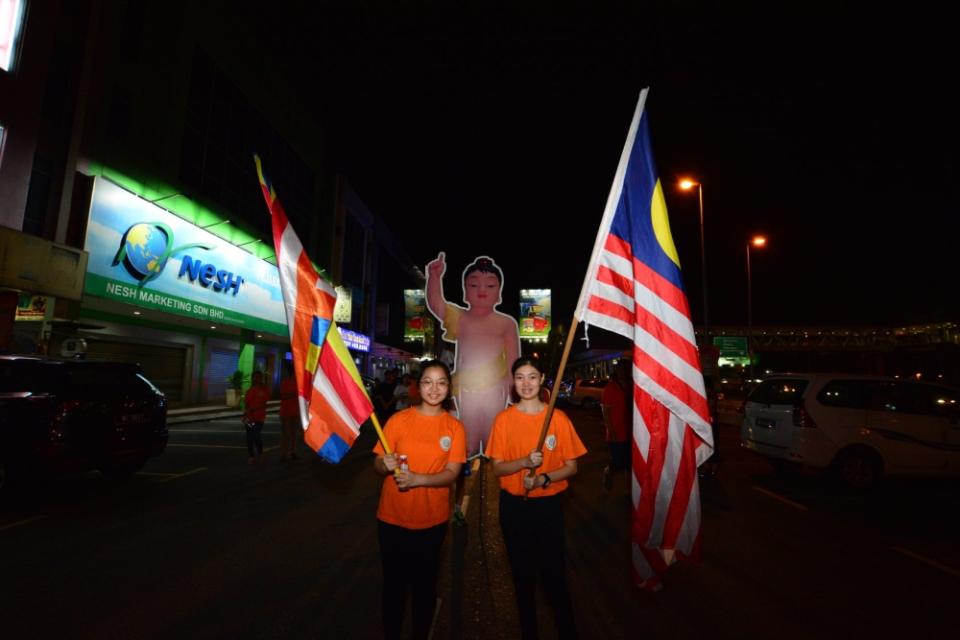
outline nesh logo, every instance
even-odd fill
[[[169,259],[173,255],[195,248],[211,250],[213,246],[201,243],[184,244],[178,247],[173,247],[173,232],[166,224],[157,222],[135,224],[129,227],[122,237],[120,247],[113,261],[113,265],[123,264],[129,274],[139,282],[138,287],[142,287],[159,276],[163,271]],[[211,263],[206,264],[188,255],[184,255],[178,277],[187,275],[191,282],[199,281],[204,288],[211,287],[217,292],[233,291],[233,295],[237,295],[244,280],[242,276],[220,269]]]

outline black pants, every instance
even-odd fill
[[[413,530],[389,524],[378,520],[378,534],[383,572],[382,611],[385,638],[389,640],[400,638],[407,592],[412,592],[412,616],[413,638],[417,640],[427,638],[436,606],[436,586],[440,555],[440,551],[447,528],[447,522],[427,529]]]
[[[565,574],[565,534],[562,498],[559,494],[547,497],[524,499],[501,490],[499,504],[500,523],[513,576],[520,619],[521,633],[524,640],[533,640],[538,637],[536,607],[536,584],[538,573],[553,614],[559,638],[575,638],[577,634]]]
[[[261,431],[265,422],[245,422],[246,439],[249,456],[252,458],[263,453],[263,446],[262,442]]]

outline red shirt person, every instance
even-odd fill
[[[270,398],[270,390],[264,383],[263,372],[255,371],[251,378],[252,385],[245,395],[244,406],[244,416],[243,420],[247,438],[248,457],[248,463],[252,463],[258,460],[262,463],[264,460],[261,433],[266,417],[266,411],[267,403]]]
[[[603,471],[603,484],[608,491],[612,486],[614,472],[627,471],[631,468],[631,443],[633,408],[633,395],[632,362],[626,358],[620,358],[611,379],[605,387],[602,394],[601,403],[609,451],[609,462]]]

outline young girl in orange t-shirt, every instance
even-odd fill
[[[515,390],[520,399],[518,403],[500,413],[494,420],[488,452],[495,476],[500,479],[499,515],[502,532],[513,576],[523,638],[537,638],[537,628],[535,596],[537,574],[541,575],[543,587],[553,611],[559,638],[577,637],[565,573],[565,536],[561,494],[568,486],[567,480],[577,473],[577,458],[587,453],[567,415],[558,409],[553,412],[542,451],[536,450],[547,407],[540,397],[544,376],[540,363],[532,358],[520,358],[513,363],[512,370]],[[530,470],[540,471],[531,477]]]
[[[447,411],[450,393],[450,372],[446,364],[434,359],[424,364],[419,377],[420,404],[395,413],[385,425],[384,436],[393,453],[385,455],[381,442],[375,446],[375,471],[384,477],[377,514],[379,539],[384,580],[381,603],[385,637],[399,639],[407,591],[412,591],[413,638],[427,638],[436,602],[436,583],[439,566],[439,555],[450,515],[449,492],[466,460],[466,438],[462,423]],[[400,455],[406,456],[406,471],[400,467]]]

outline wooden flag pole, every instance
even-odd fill
[[[375,412],[375,411],[371,413],[370,417],[375,429],[381,445],[385,452],[385,455],[390,455],[392,452],[388,444]]]
[[[561,359],[558,372],[555,378],[548,406],[537,444],[536,450],[541,452],[544,444],[554,408],[557,400],[569,354],[574,340],[578,323],[575,315],[568,333]],[[528,477],[535,477],[537,469],[530,469],[528,473]]]

